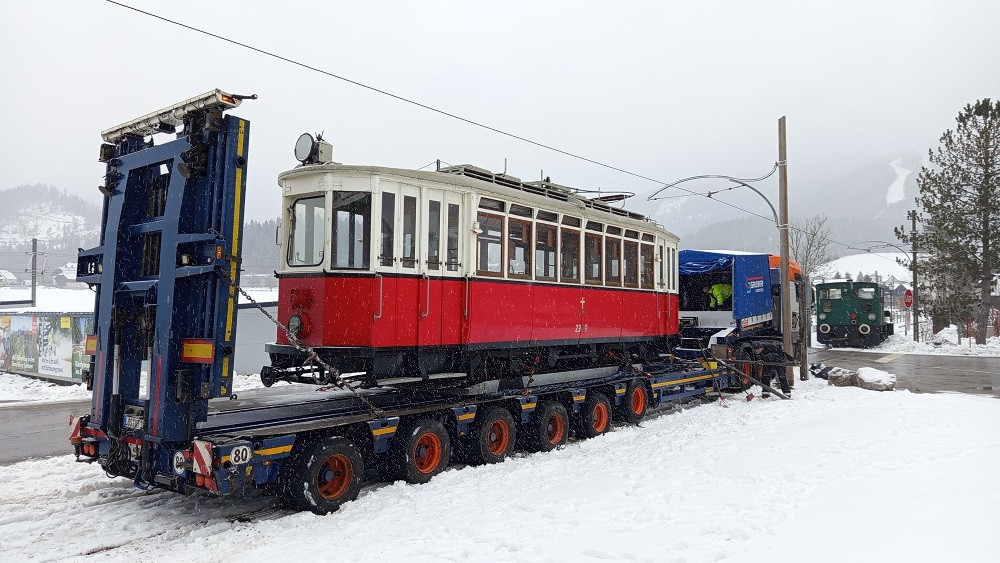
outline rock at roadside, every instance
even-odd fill
[[[827,373],[828,385],[845,387],[846,386],[859,386],[859,382],[858,373],[853,371],[840,368],[833,368]]]
[[[865,389],[880,391],[884,391],[893,390],[896,382],[896,375],[870,367],[861,367],[857,373],[857,385]]]

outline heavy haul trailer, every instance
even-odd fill
[[[80,461],[99,463],[109,475],[133,479],[138,487],[159,487],[187,494],[200,489],[222,494],[262,487],[276,487],[290,506],[324,513],[355,497],[365,476],[424,482],[447,466],[452,457],[471,464],[501,461],[516,448],[532,451],[549,450],[565,442],[571,431],[584,438],[608,431],[612,418],[634,423],[663,402],[739,385],[734,371],[686,368],[678,364],[636,366],[623,356],[617,365],[522,376],[519,385],[493,380],[455,388],[352,387],[336,376],[337,391],[302,386],[256,399],[231,398],[243,208],[248,157],[249,122],[224,112],[240,105],[243,98],[215,90],[104,132],[100,159],[107,167],[101,241],[98,247],[80,252],[77,279],[96,288],[95,334],[87,339],[92,359],[86,380],[93,393],[90,414],[71,418],[71,440]],[[175,133],[175,139],[155,145],[156,133]]]

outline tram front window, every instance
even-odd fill
[[[333,217],[331,237],[332,267],[338,269],[368,269],[370,262],[371,218],[371,194],[356,192],[334,192],[331,206]]]
[[[290,210],[290,223],[287,259],[288,266],[316,266],[322,263],[324,256],[325,197],[320,195],[296,200]]]

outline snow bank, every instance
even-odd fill
[[[85,386],[79,383],[71,384],[60,384],[15,374],[0,372],[0,408],[5,405],[29,402],[37,403],[82,400],[90,400],[91,392],[87,390]],[[233,392],[239,392],[263,387],[259,375],[255,374],[246,375],[236,374],[234,378]]]
[[[221,499],[203,493],[185,497],[171,493],[137,491],[127,479],[106,480],[99,467],[74,463],[70,455],[6,466],[0,490],[0,534],[5,540],[4,556],[12,560],[83,560],[95,554],[112,561],[156,561],[168,553],[176,560],[499,561],[522,560],[758,561],[929,560],[994,561],[995,549],[987,540],[996,528],[1000,489],[982,480],[1000,471],[1000,400],[961,394],[874,393],[855,388],[828,387],[824,381],[797,382],[793,401],[735,399],[698,406],[646,421],[643,428],[623,427],[596,439],[573,443],[555,452],[516,457],[496,466],[452,468],[425,485],[392,484],[367,488],[360,499],[325,517],[277,509],[271,498]]]
[[[38,313],[42,312],[65,313],[86,313],[93,312],[95,307],[95,292],[85,287],[71,288],[62,288],[39,286],[36,290],[36,307],[20,306],[0,309],[0,314],[20,312],[25,313],[31,312]],[[0,287],[0,301],[25,300],[31,300],[31,287]],[[277,289],[271,288],[248,288],[247,293],[254,299],[260,302],[268,302],[277,301]],[[238,298],[241,303],[245,300],[240,295]]]
[[[1000,337],[990,336],[984,345],[975,344],[975,339],[962,338],[962,344],[958,344],[958,329],[954,324],[938,333],[929,341],[913,342],[912,335],[894,334],[888,337],[884,342],[877,346],[866,350],[858,349],[857,350],[882,353],[908,353],[938,355],[989,356],[1000,356]],[[837,348],[846,350],[851,348]]]

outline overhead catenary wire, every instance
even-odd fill
[[[517,140],[604,168],[664,186],[654,194],[671,187],[687,192],[691,196],[701,196],[755,217],[771,222],[771,218],[706,194],[678,186],[674,186],[677,182],[669,183],[652,177],[591,158],[513,133],[509,131],[471,119],[335,73],[265,49],[261,48],[188,24],[114,0],[105,0],[107,3],[240,47],[353,85],[444,116]],[[853,245],[825,237],[825,240],[852,249]],[[710,178],[714,177],[729,178],[725,176],[704,175],[691,177],[687,179]],[[741,181],[755,181],[770,176],[781,163],[775,163],[775,168],[768,174],[761,178]],[[802,229],[788,225],[790,229],[806,232]]]

